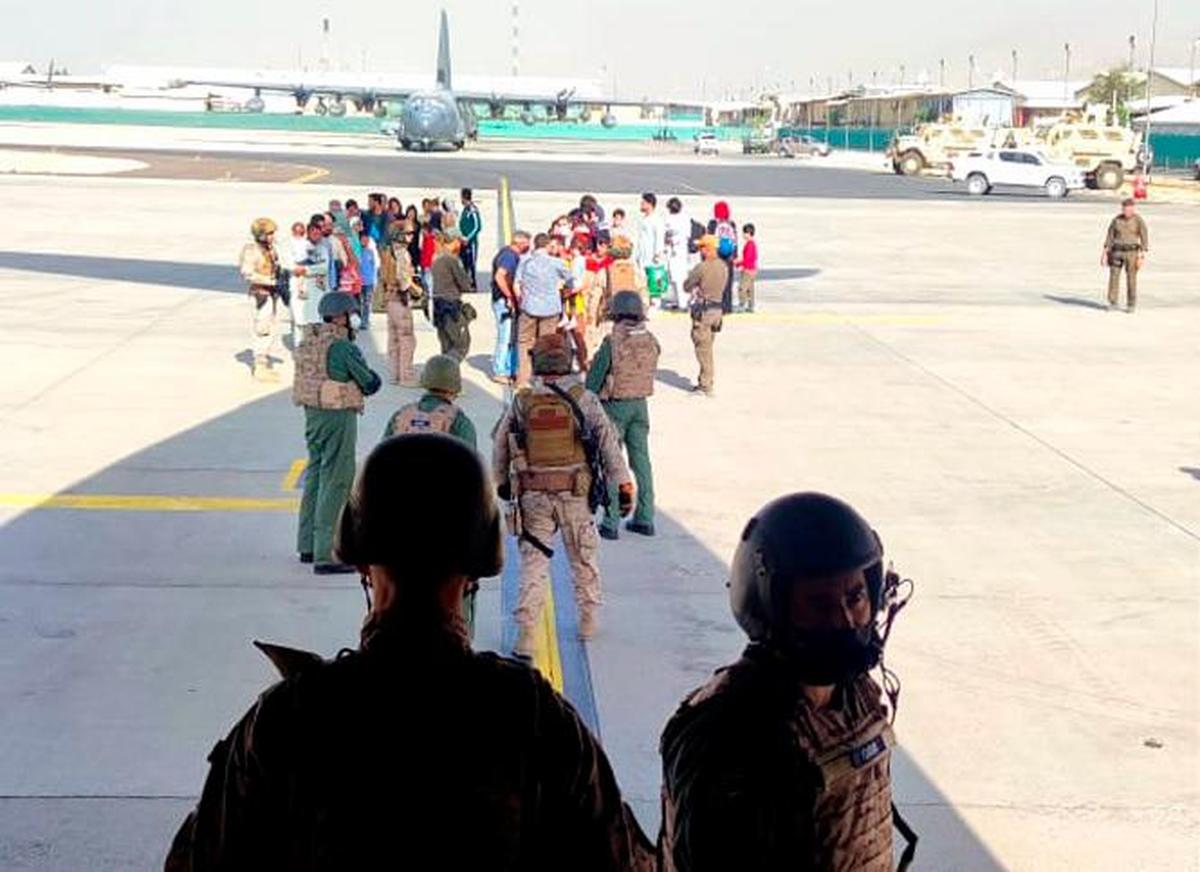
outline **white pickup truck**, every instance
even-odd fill
[[[954,158],[950,172],[951,178],[957,182],[965,182],[969,193],[978,196],[990,193],[994,186],[1042,188],[1051,199],[1065,197],[1069,191],[1085,187],[1084,172],[1072,164],[1054,162],[1038,151],[1029,149],[990,149]]]

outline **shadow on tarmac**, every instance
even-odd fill
[[[253,636],[331,654],[356,639],[363,606],[357,581],[318,578],[295,560],[295,515],[292,511],[241,512],[99,511],[36,509],[14,515],[0,530],[0,687],[5,688],[0,723],[9,751],[0,757],[0,857],[34,840],[44,848],[32,868],[159,868],[170,838],[203,782],[206,754],[275,675],[249,645]],[[602,731],[621,783],[651,836],[657,830],[658,733],[684,693],[704,682],[712,669],[734,657],[742,641],[727,607],[726,563],[675,519],[660,513],[657,539],[630,537],[601,546],[607,601],[601,635],[591,649]],[[267,395],[247,377],[248,403],[130,455],[68,488],[70,493],[287,497],[280,484],[293,460],[304,456],[302,413],[291,404],[287,382]],[[1003,868],[902,747],[893,758],[897,803],[921,837],[916,869],[997,872]],[[386,385],[359,423],[359,456],[376,444],[388,417],[417,394]],[[494,581],[481,588],[477,648],[500,648],[500,593]],[[466,380],[462,403],[484,439],[501,410],[495,396]],[[386,373],[378,338],[361,341],[373,369]],[[120,427],[115,415],[96,426]]]
[[[816,268],[790,267],[768,268],[759,269],[755,278],[760,281],[774,281],[810,278],[819,274],[821,270]]]
[[[1196,467],[1188,467],[1184,466],[1179,468],[1180,471],[1200,482],[1200,468]]]
[[[1095,300],[1079,297],[1048,294],[1043,294],[1043,298],[1047,300],[1065,305],[1104,311],[1108,310],[1108,306]]]
[[[694,383],[690,378],[684,376],[673,369],[659,368],[655,374],[655,380],[660,383],[687,393],[691,393]]]
[[[236,268],[228,265],[80,255],[8,251],[0,251],[0,268],[66,276],[164,286],[179,288],[245,294],[246,290]]]

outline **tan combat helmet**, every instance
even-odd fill
[[[560,334],[554,333],[540,337],[531,352],[532,368],[535,374],[552,376],[570,374],[572,366],[572,354],[566,343],[565,337]]]
[[[267,237],[275,233],[277,229],[276,222],[269,218],[258,218],[251,223],[251,234],[254,240],[258,242],[262,242],[266,241]]]

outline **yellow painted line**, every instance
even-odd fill
[[[813,313],[800,315],[778,314],[743,314],[735,316],[735,323],[754,323],[816,325],[860,325],[873,324],[906,326],[911,325],[928,325],[942,323],[947,319],[942,315],[842,315],[830,313]]]
[[[135,495],[62,493],[56,494],[0,493],[0,507],[9,508],[98,510],[103,511],[182,512],[296,512],[299,507],[299,499],[294,497],[278,498],[249,498],[176,495]]]
[[[510,186],[507,176],[501,176],[499,186],[500,207],[502,230],[505,243],[510,242],[512,238],[513,228],[513,221]]]
[[[284,492],[296,491],[299,480],[305,469],[307,464],[307,460],[303,458],[293,461],[288,471],[283,480],[281,488]]]
[[[329,175],[329,170],[321,168],[314,168],[308,172],[289,180],[289,184],[306,184],[312,182]]]
[[[541,620],[535,631],[535,648],[534,665],[560,694],[563,689],[563,673],[558,642],[552,583],[547,579],[548,590]]]

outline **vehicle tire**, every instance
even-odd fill
[[[1052,177],[1045,183],[1045,189],[1047,196],[1053,199],[1059,199],[1066,196],[1068,190],[1065,180],[1059,177]]]
[[[925,162],[920,153],[913,151],[908,151],[901,156],[898,166],[901,174],[910,176],[918,174],[925,167]]]
[[[1103,164],[1095,171],[1095,183],[1097,188],[1101,190],[1114,190],[1120,187],[1123,181],[1124,175],[1123,169],[1120,165],[1114,164]]]
[[[454,143],[455,150],[459,151],[463,150],[465,145],[465,141],[459,140]]]
[[[401,147],[405,151],[412,151],[412,141],[406,138],[400,140]]]
[[[986,177],[981,173],[972,173],[966,178],[967,192],[973,196],[982,196],[986,194],[990,191],[991,187]]]

